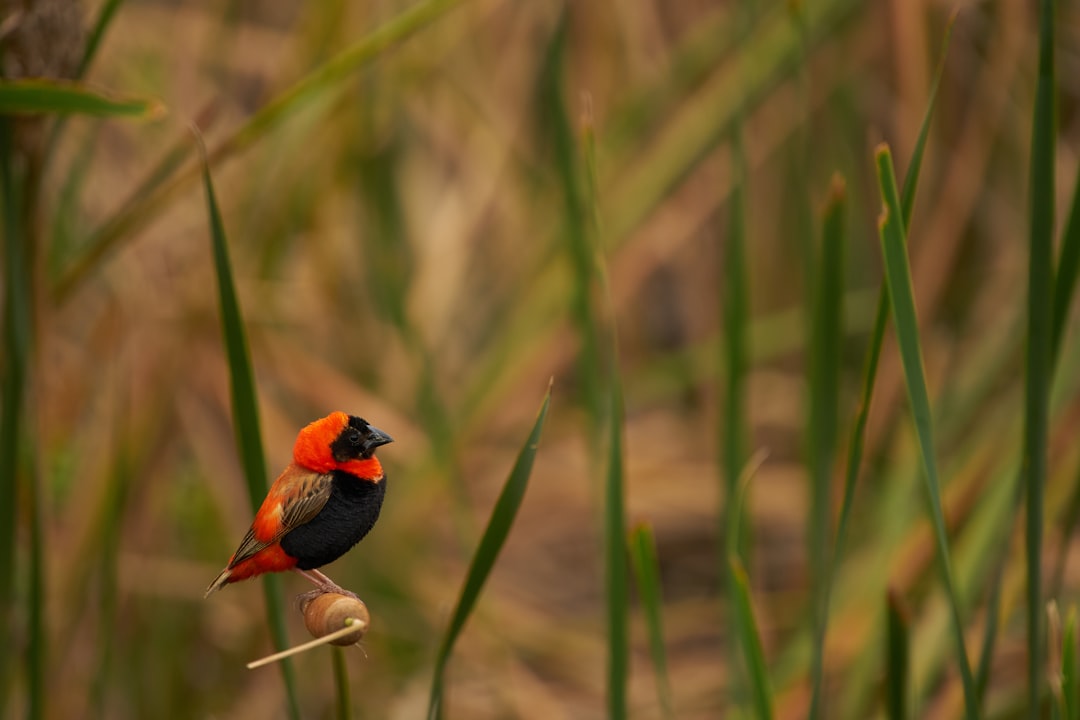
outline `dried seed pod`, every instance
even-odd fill
[[[334,645],[345,646],[356,644],[363,636],[370,624],[370,617],[365,605],[357,599],[336,593],[319,593],[309,600],[305,599],[302,603],[301,608],[306,626],[311,634],[317,639],[346,627],[355,627],[355,631],[332,641]]]

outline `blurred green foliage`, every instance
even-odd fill
[[[952,21],[941,6],[921,1],[546,3],[444,0],[381,3],[39,2],[4,17],[0,131],[4,348],[0,362],[0,647],[0,715],[19,717],[286,717],[289,705],[280,672],[243,666],[272,648],[265,602],[251,583],[201,597],[249,521],[257,487],[288,461],[297,429],[337,408],[366,416],[397,439],[381,453],[390,479],[379,527],[331,573],[363,597],[374,618],[362,650],[318,651],[294,659],[296,712],[304,717],[422,717],[438,658],[445,717],[794,717],[955,716],[1010,717],[1077,714],[1074,529],[1080,513],[1077,393],[1080,353],[1070,309],[1080,253],[1079,191],[1053,179],[1077,176],[1076,66],[1080,16],[1075,4],[976,3],[959,14],[940,76],[933,66]],[[552,375],[551,411],[526,494],[503,517],[496,553],[483,532]],[[899,198],[890,168],[890,278],[911,290],[890,334],[877,222],[883,204],[872,147],[885,140],[908,179]],[[212,246],[191,123],[204,135],[221,217]],[[215,267],[227,245],[235,303],[223,346]],[[640,599],[629,585],[626,527],[651,527],[655,545],[635,536]],[[292,644],[306,640],[298,612],[270,611]],[[1063,634],[1043,618],[1049,599],[1069,613]],[[251,373],[243,403],[229,393],[241,364]],[[225,352],[243,327],[250,360]],[[479,547],[486,583],[465,583]],[[468,625],[450,609],[465,584]],[[265,467],[236,450],[236,431]],[[829,178],[845,178],[842,204]]]

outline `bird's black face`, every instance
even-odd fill
[[[371,457],[377,447],[390,443],[394,440],[386,433],[372,426],[363,419],[350,415],[348,424],[331,444],[330,448],[336,462],[342,462],[357,459],[367,459]]]

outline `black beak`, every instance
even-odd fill
[[[372,426],[369,426],[365,435],[363,449],[365,454],[373,452],[376,448],[393,442],[393,438],[386,433]]]

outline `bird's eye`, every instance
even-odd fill
[[[355,446],[359,446],[361,443],[361,436],[359,432],[355,431],[349,434],[348,439],[351,445]]]

